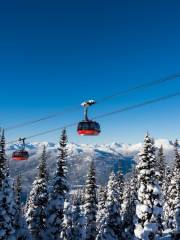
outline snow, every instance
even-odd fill
[[[151,213],[151,208],[150,208],[146,205],[141,204],[137,204],[136,207],[136,213],[139,219],[140,217],[140,219],[143,218],[145,212],[146,213]]]
[[[68,144],[68,148],[70,153],[76,153],[85,152],[92,153],[96,150],[112,153],[121,154],[125,156],[133,156],[137,154],[142,148],[142,143],[129,144],[123,143],[113,142],[115,143],[107,144],[94,144],[96,145],[88,144],[82,144],[70,143]],[[27,150],[31,151],[32,150],[43,149],[41,148],[45,145],[47,149],[48,150],[56,150],[57,148],[57,144],[50,142],[45,141],[43,142],[34,142],[26,144],[26,146]],[[172,142],[166,139],[159,139],[155,140],[155,146],[159,148],[162,144],[165,152],[170,152],[171,154],[173,150],[173,146]],[[7,145],[7,151],[11,151],[14,150],[18,148],[18,144],[10,144],[12,145]]]
[[[87,173],[88,165],[91,159],[95,159],[96,168],[97,172],[97,182],[105,183],[107,180],[114,163],[114,160],[121,159],[123,163],[124,168],[128,169],[133,162],[137,160],[138,153],[142,147],[142,143],[129,144],[123,143],[114,142],[109,144],[83,144],[69,143],[68,146],[69,159],[68,162],[70,166],[73,165],[73,168],[70,167],[70,180],[73,185],[83,185],[85,177]],[[43,145],[47,146],[48,154],[48,158],[47,165],[51,176],[55,169],[56,163],[57,149],[58,145],[54,143],[45,141],[43,142],[37,142],[27,143],[26,147],[30,154],[30,157],[28,161],[24,161],[18,162],[9,160],[10,168],[10,173],[13,178],[20,172],[22,173],[22,178],[23,192],[26,193],[30,191],[32,183],[37,173],[37,168],[39,155],[42,150]],[[172,157],[173,147],[172,142],[166,139],[158,139],[154,142],[159,146],[163,144],[165,154],[170,166],[172,165]],[[18,144],[7,145],[7,155],[10,160],[13,151],[18,148]],[[105,170],[104,171],[104,175],[101,174],[101,169]]]
[[[85,107],[90,106],[96,103],[95,100],[89,100],[84,102],[83,103],[82,101],[81,106]]]
[[[84,144],[78,144],[72,143],[68,144],[68,151],[69,155],[68,159],[68,163],[71,168],[70,177],[74,176],[73,182],[77,179],[84,179],[85,174],[87,173],[86,169],[90,161],[94,158],[97,169],[97,178],[110,173],[105,169],[111,169],[115,160],[121,158],[124,162],[128,158],[135,160],[137,158],[139,150],[143,147],[142,143],[134,144],[127,144],[115,142],[111,144],[98,144],[94,145]],[[135,234],[138,239],[149,240],[149,233],[158,234],[158,230],[157,217],[161,215],[162,211],[160,199],[161,190],[154,177],[160,177],[160,174],[152,164],[150,169],[148,169],[149,162],[142,156],[141,161],[139,161],[139,174],[138,179],[141,184],[138,184],[138,201],[136,207],[136,215],[140,221],[136,223]],[[89,222],[95,222],[96,202],[93,205],[91,201],[96,192],[96,189],[92,187],[92,183],[89,178],[88,186],[90,190],[86,191],[86,202],[83,206],[86,210],[80,208],[77,211],[80,225],[74,223],[71,214],[76,208],[66,201],[64,206],[65,195],[51,198],[51,207],[55,210],[49,218],[49,223],[53,223],[57,220],[59,224],[63,219],[56,219],[56,209],[61,209],[66,214],[63,220],[64,228],[67,235],[71,234],[70,223],[73,222],[77,230],[78,234],[84,235],[85,226],[89,228],[88,231],[92,231],[92,227],[87,225],[87,217]],[[14,174],[22,169],[25,174],[28,173],[25,177],[24,185],[29,184],[36,174],[35,168],[37,167],[38,162],[37,160],[41,151],[43,146],[47,146],[48,154],[49,168],[51,171],[55,169],[55,164],[57,153],[57,145],[49,142],[34,142],[36,143],[27,144],[27,150],[30,151],[30,161],[18,163],[12,162],[10,164]],[[116,224],[118,221],[112,222],[116,218],[111,216],[111,211],[114,213],[120,212],[121,216],[121,210],[118,206],[119,194],[117,198],[116,191],[108,184],[108,195],[105,211],[102,207],[102,215],[106,215],[103,219],[104,227],[101,227],[101,232],[105,239],[113,240],[118,239],[116,233],[107,225],[111,223]],[[158,139],[154,142],[156,147],[163,145],[166,156],[172,156],[173,147],[171,142],[166,139]],[[147,145],[148,150],[147,157],[153,164],[155,160],[154,152],[149,143]],[[170,239],[170,232],[163,232],[163,236],[157,239]],[[13,150],[18,148],[17,144],[9,146],[8,147],[10,155]],[[177,205],[176,210],[176,218],[178,222],[180,218],[180,210]],[[12,195],[6,200],[13,212],[13,204],[11,204]],[[39,192],[39,198],[44,200],[45,194]],[[37,179],[34,184],[41,185],[41,181]],[[30,207],[26,213],[29,216],[32,210]],[[171,184],[176,184],[176,179],[172,178]],[[0,237],[4,235],[3,228],[0,231]],[[10,178],[8,184],[12,186],[13,182]],[[66,184],[66,182],[63,177],[61,183]],[[1,214],[7,214],[2,208]],[[59,182],[59,177],[56,175],[56,181]],[[8,216],[4,216],[6,221],[8,222]],[[54,184],[54,189],[56,189],[58,184]],[[84,182],[80,182],[80,186],[83,186]],[[0,194],[0,201],[2,201],[2,197]],[[37,200],[39,199],[34,199],[35,204]],[[122,216],[119,223],[120,223],[123,218]],[[144,154],[142,150],[140,154]],[[142,177],[144,177],[144,181],[142,181]],[[82,227],[83,231],[79,231]],[[148,219],[149,214],[151,219]],[[178,224],[178,231],[180,227]]]
[[[161,198],[162,195],[160,187],[156,177],[155,170],[156,165],[155,162],[155,153],[154,142],[149,135],[145,135],[144,144],[142,149],[139,155],[139,162],[136,168],[137,170],[138,178],[139,182],[138,199],[136,206],[136,217],[135,236],[140,239],[147,240],[154,239],[157,234],[161,233],[162,229],[161,218],[162,211]]]

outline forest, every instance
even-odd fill
[[[147,133],[144,139],[144,143],[142,148],[138,155],[137,163],[128,176],[123,176],[121,167],[120,165],[117,173],[112,172],[106,185],[97,185],[96,176],[96,167],[93,160],[90,163],[85,185],[77,191],[71,191],[71,187],[68,178],[68,166],[67,162],[68,152],[68,141],[66,129],[63,129],[60,137],[57,158],[55,173],[50,177],[46,165],[48,154],[45,146],[43,147],[41,155],[39,159],[38,174],[34,180],[31,190],[25,203],[22,201],[21,192],[22,190],[20,173],[14,180],[10,175],[5,148],[5,136],[3,131],[1,135],[0,148],[0,240],[7,240],[95,240],[144,240],[167,239],[180,239],[180,155],[178,151],[179,145],[177,139],[174,143],[174,153],[172,157],[173,166],[169,167],[166,162],[166,158],[163,149],[163,145],[159,148],[155,147],[153,138]]]

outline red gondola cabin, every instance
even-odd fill
[[[100,134],[100,127],[99,123],[98,123],[94,121],[81,121],[78,125],[78,131],[79,135],[84,136],[95,136]]]
[[[19,161],[28,160],[29,156],[28,150],[27,152],[25,149],[25,138],[20,138],[19,141],[21,145],[20,144],[20,149],[15,151],[14,153],[13,151],[12,158],[14,160]]]
[[[77,129],[78,134],[82,136],[96,136],[100,134],[100,132],[101,132],[99,123],[91,120],[89,120],[88,115],[88,107],[96,103],[95,102],[94,100],[90,100],[81,104],[84,108],[84,112],[85,120],[84,120],[80,122],[79,123]]]
[[[24,150],[25,151],[22,150],[17,151],[13,152],[12,157],[12,159],[17,161],[28,160],[29,156],[28,152]]]

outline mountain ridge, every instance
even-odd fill
[[[86,176],[90,160],[94,160],[96,165],[97,179],[98,184],[106,184],[109,174],[113,169],[117,170],[118,161],[120,160],[122,164],[123,171],[125,174],[138,159],[138,152],[141,150],[143,143],[130,144],[114,142],[109,144],[85,144],[69,143],[67,147],[68,149],[68,162],[70,182],[74,185],[80,185],[85,183]],[[13,177],[17,176],[20,173],[22,176],[24,193],[26,194],[30,191],[32,182],[33,182],[37,174],[37,169],[40,156],[44,145],[47,147],[47,165],[49,173],[52,177],[56,167],[57,151],[58,144],[50,142],[34,142],[26,144],[26,148],[29,152],[30,156],[29,160],[25,161],[15,161],[11,160],[11,153],[19,148],[18,144],[7,145],[7,158],[9,161],[10,172]],[[158,149],[162,145],[164,148],[164,152],[168,163],[172,165],[173,147],[173,142],[166,139],[155,139],[155,145]]]

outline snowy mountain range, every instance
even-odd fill
[[[142,143],[133,144],[129,144],[119,143],[116,142],[111,144],[100,144],[96,145],[82,144],[78,144],[72,143],[68,144],[69,158],[68,156],[69,173],[69,177],[71,182],[73,186],[81,185],[84,184],[88,168],[89,160],[94,159],[96,166],[97,178],[98,184],[103,184],[107,181],[109,173],[113,170],[117,171],[118,160],[121,160],[123,171],[125,174],[138,159],[138,153],[142,147]],[[34,142],[26,145],[26,149],[30,152],[30,156],[29,160],[20,162],[20,161],[11,161],[11,155],[14,150],[18,149],[18,144],[15,144],[7,146],[7,157],[9,161],[10,170],[11,176],[15,177],[20,172],[22,176],[23,185],[23,189],[25,194],[29,192],[32,183],[35,177],[36,177],[39,158],[41,154],[43,146],[46,145],[48,153],[48,158],[47,162],[49,173],[51,176],[55,170],[57,154],[57,149],[58,145],[50,142]],[[163,146],[167,161],[171,164],[173,156],[173,142],[166,139],[157,139],[155,142],[156,147]]]

